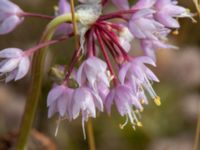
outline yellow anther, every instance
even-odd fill
[[[175,35],[178,35],[179,33],[178,29],[172,32],[174,36]]]
[[[124,125],[120,124],[119,123],[119,127],[122,131],[124,129]]]
[[[138,127],[143,127],[142,123],[138,121],[137,124]]]
[[[143,99],[141,99],[140,102],[141,104],[145,104],[145,100]]]
[[[119,124],[119,128],[122,129],[123,129],[121,124]]]
[[[54,6],[54,11],[58,12],[57,11],[59,10],[58,6]]]
[[[161,101],[159,96],[157,96],[154,100],[155,104],[158,106],[162,105],[161,104]]]

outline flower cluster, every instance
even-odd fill
[[[79,19],[78,24],[78,32],[80,36],[80,48],[76,50],[66,73],[62,70],[65,77],[61,83],[55,83],[48,95],[47,101],[48,111],[48,117],[52,117],[57,112],[61,118],[66,118],[70,120],[76,119],[78,116],[82,116],[82,125],[84,130],[84,124],[89,117],[96,118],[97,111],[103,112],[105,106],[105,110],[110,114],[112,105],[115,105],[120,115],[126,117],[126,122],[121,127],[123,128],[129,121],[134,129],[137,126],[143,126],[138,117],[143,110],[145,104],[148,104],[148,97],[152,98],[157,105],[161,104],[160,99],[157,95],[152,86],[152,82],[159,82],[159,80],[153,72],[147,67],[150,65],[156,67],[156,59],[155,50],[162,48],[178,48],[167,43],[168,36],[173,30],[177,30],[180,26],[177,18],[187,17],[192,18],[192,14],[186,8],[179,6],[176,0],[138,0],[132,7],[127,0],[112,0],[113,5],[115,5],[116,11],[104,15],[102,11],[107,4],[108,0],[79,0],[79,4],[76,8],[76,15]],[[0,69],[1,75],[6,76],[6,82],[13,80],[19,80],[27,74],[30,64],[29,57],[40,48],[44,46],[57,43],[60,39],[41,44],[24,52],[16,48],[11,48],[5,49],[0,52],[0,57],[5,59],[0,64]],[[70,6],[67,0],[60,0],[54,17],[50,17],[42,15],[36,15],[24,12],[17,6],[8,0],[1,0],[0,5],[0,34],[4,34],[10,32],[28,16],[36,16],[47,19],[52,19],[64,14],[70,13]],[[73,34],[72,24],[68,22],[59,25],[55,33],[56,37],[61,37],[70,38]],[[143,56],[131,56],[133,41],[136,41],[140,43]],[[76,64],[80,65],[76,69]]]

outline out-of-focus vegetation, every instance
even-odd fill
[[[160,79],[161,83],[153,85],[162,100],[162,106],[158,107],[154,105],[151,101],[142,114],[143,127],[139,128],[134,131],[128,124],[123,131],[119,128],[119,124],[125,121],[123,118],[119,117],[118,113],[113,109],[112,116],[109,116],[105,113],[99,114],[97,119],[93,120],[94,124],[94,134],[95,134],[97,150],[159,150],[191,150],[193,145],[197,118],[198,107],[200,107],[200,23],[194,24],[188,19],[181,20],[182,25],[178,35],[171,37],[171,43],[179,46],[180,50],[158,50],[158,67],[154,69]],[[34,124],[34,128],[41,133],[33,131],[33,137],[42,136],[45,144],[45,139],[51,144],[55,142],[57,149],[62,150],[66,149],[73,150],[79,150],[88,149],[87,143],[83,138],[81,126],[81,120],[70,122],[66,120],[62,121],[60,127],[57,138],[53,135],[56,127],[57,116],[52,119],[47,119],[46,95],[51,86],[51,79],[48,75],[48,71],[51,65],[59,62],[65,64],[69,62],[71,56],[74,49],[73,38],[50,48],[47,62],[45,79],[40,103]],[[19,126],[20,120],[22,116],[27,91],[29,84],[29,77],[26,78],[16,83],[10,83],[6,85],[2,83],[0,87],[0,146],[4,144],[8,141],[12,140]],[[8,35],[4,36],[0,36],[0,49],[8,47],[19,47],[23,49],[27,49],[37,43],[47,22],[46,20],[27,19],[23,24],[18,27],[15,31]],[[27,11],[43,13],[53,15],[53,6],[57,4],[57,0],[12,0],[21,6],[21,8]],[[188,1],[182,0],[181,3],[195,11],[192,1]],[[55,144],[50,148],[55,149]],[[40,136],[40,133],[45,134]]]

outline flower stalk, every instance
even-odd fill
[[[42,14],[33,13],[25,12],[20,12],[18,15],[22,17],[31,17],[44,19],[48,20],[52,20],[54,17]]]
[[[92,121],[93,120],[89,119],[86,125],[87,127],[87,131],[88,139],[89,149],[91,150],[95,150],[96,148],[95,147],[95,143],[93,129]]]
[[[26,104],[24,114],[19,132],[19,136],[18,138],[16,150],[24,150],[26,146],[31,128],[33,123],[37,108],[41,91],[43,75],[43,70],[45,61],[45,57],[47,52],[47,47],[49,46],[46,46],[35,53],[33,58],[32,73],[30,86]],[[40,41],[40,44],[49,41],[52,37],[57,27],[61,24],[65,22],[71,22],[72,20],[71,14],[66,14],[55,18],[48,24]],[[76,19],[78,22],[78,18],[76,15]]]

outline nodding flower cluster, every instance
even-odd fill
[[[145,104],[148,104],[148,97],[152,98],[157,105],[161,105],[160,99],[157,95],[152,86],[152,82],[159,82],[159,80],[153,72],[149,69],[147,65],[156,66],[156,60],[155,51],[160,48],[178,48],[167,43],[167,37],[173,30],[177,30],[180,26],[177,18],[187,17],[192,18],[192,14],[186,8],[179,6],[176,0],[138,0],[132,7],[127,0],[111,0],[114,6],[116,11],[105,14],[102,13],[103,7],[107,5],[107,0],[79,0],[80,4],[76,7],[75,15],[79,18],[78,25],[78,31],[80,39],[80,48],[76,50],[69,66],[65,73],[61,66],[59,70],[66,74],[61,83],[55,83],[48,95],[47,101],[48,111],[48,117],[52,117],[56,112],[61,118],[65,118],[72,120],[81,116],[83,129],[85,123],[89,117],[96,118],[96,111],[104,112],[104,108],[110,114],[112,105],[115,105],[120,115],[126,117],[126,122],[120,126],[123,128],[129,121],[133,128],[142,125],[138,117],[143,110]],[[68,22],[60,24],[55,33],[57,39],[43,43],[26,51],[15,48],[8,48],[0,51],[0,58],[4,59],[0,63],[0,74],[5,77],[6,82],[13,80],[18,80],[24,77],[28,72],[30,65],[29,57],[42,47],[56,43],[61,41],[59,37],[69,38],[74,35],[73,30],[72,23]],[[25,17],[39,17],[50,20],[64,14],[70,13],[70,4],[65,0],[60,0],[54,16],[49,16],[29,13],[22,11],[19,7],[8,0],[0,0],[0,34],[5,34],[10,32],[23,21]],[[130,54],[133,40],[139,42],[144,55],[136,57]],[[76,68],[76,64],[80,65]]]

